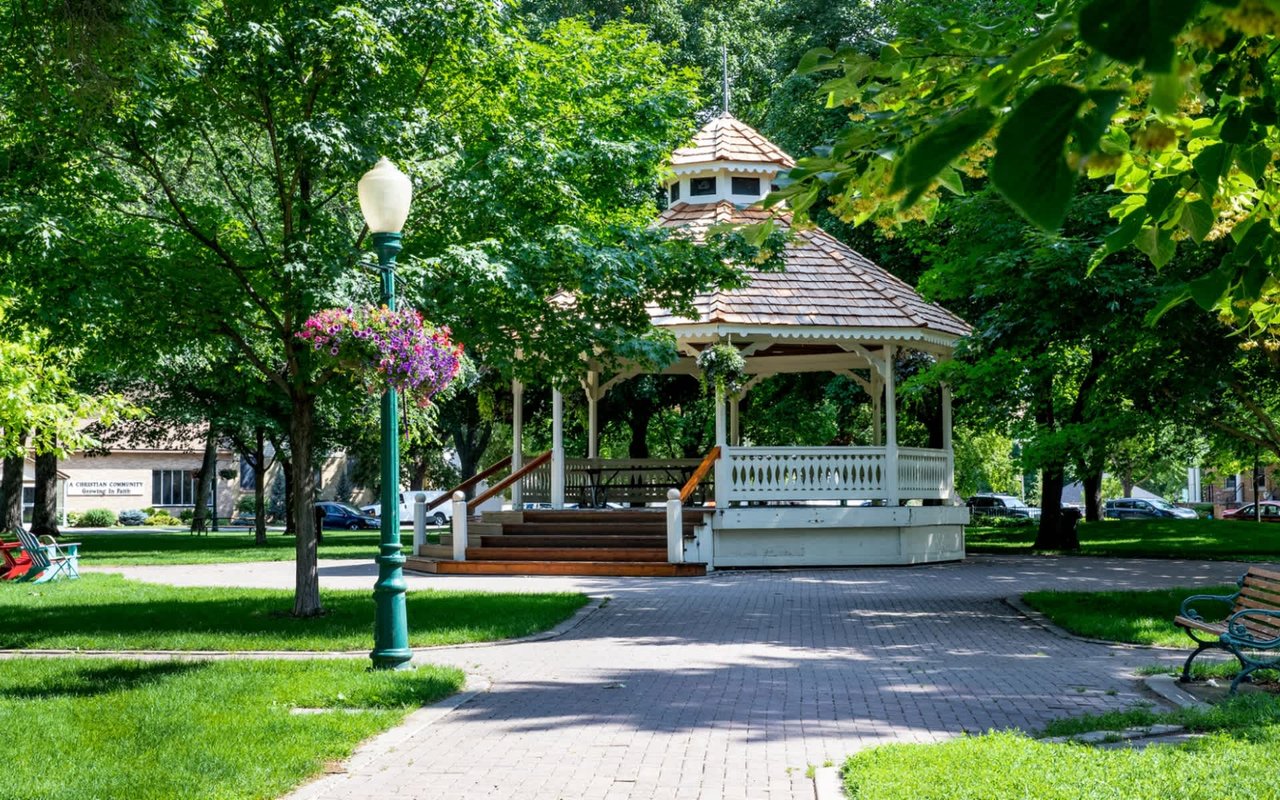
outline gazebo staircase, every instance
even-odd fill
[[[488,512],[468,524],[468,544],[465,561],[453,561],[452,533],[443,533],[439,544],[427,544],[407,559],[406,568],[415,571],[440,574],[496,575],[649,576],[703,576],[707,570],[703,563],[670,563],[667,559],[666,514],[662,509],[621,509],[573,510],[541,510]],[[684,532],[689,536],[704,517],[703,509],[684,510]]]

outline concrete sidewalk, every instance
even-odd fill
[[[419,660],[456,665],[491,682],[490,688],[377,751],[366,750],[347,774],[330,775],[297,791],[290,798],[447,799],[456,798],[812,798],[806,767],[839,762],[852,751],[886,742],[936,741],[969,732],[1012,727],[1034,730],[1056,717],[1122,708],[1146,699],[1132,670],[1171,655],[1100,645],[1059,637],[1022,617],[1001,599],[1033,589],[1087,590],[1209,585],[1233,581],[1244,569],[1233,563],[1079,558],[977,557],[964,563],[923,567],[717,573],[702,579],[480,578],[413,576],[410,588],[488,588],[520,592],[574,589],[612,600],[564,635],[550,640],[476,648],[432,650]],[[290,586],[293,566],[286,563],[226,567],[139,567],[114,570],[149,580],[187,585]],[[349,588],[372,586],[372,564],[327,562],[321,585]]]

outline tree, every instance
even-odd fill
[[[375,287],[360,272],[365,234],[353,197],[356,181],[381,152],[395,154],[420,186],[401,267],[407,294],[435,321],[449,323],[502,371],[565,377],[596,345],[618,357],[662,359],[671,347],[649,330],[645,302],[657,300],[679,312],[697,287],[737,281],[740,271],[719,251],[644,228],[654,211],[652,189],[660,156],[685,138],[692,101],[691,74],[662,72],[660,51],[636,26],[612,25],[595,32],[572,21],[547,29],[537,41],[524,36],[511,8],[478,0],[386,3],[313,0],[287,7],[259,0],[207,0],[174,6],[119,0],[105,6],[8,4],[0,11],[16,45],[1,56],[6,91],[30,143],[56,133],[77,142],[23,212],[78,243],[63,254],[73,269],[23,274],[43,295],[70,294],[79,319],[93,320],[93,335],[120,342],[118,353],[223,341],[267,382],[287,406],[290,503],[298,537],[294,614],[321,614],[312,514],[318,402],[327,385],[340,383],[296,336],[317,309],[370,301]],[[572,313],[547,314],[549,301],[564,294],[577,300]],[[36,257],[47,253],[47,238],[28,236],[23,243]],[[743,260],[755,254],[737,238],[732,254]],[[539,354],[545,361],[521,360],[516,353]]]
[[[929,220],[936,210],[940,193],[960,193],[989,173],[992,184],[1023,217],[1046,231],[1062,226],[1080,178],[1111,180],[1113,228],[1097,248],[1094,262],[1132,245],[1159,267],[1170,264],[1181,242],[1221,241],[1226,247],[1220,261],[1168,288],[1153,317],[1190,298],[1276,348],[1280,283],[1274,280],[1280,244],[1275,236],[1278,189],[1270,163],[1280,139],[1279,86],[1269,65],[1280,28],[1280,9],[1267,0],[1211,4],[1180,0],[1155,6],[1139,0],[1071,0],[1037,17],[1021,16],[995,28],[959,21],[926,38],[894,42],[871,55],[852,48],[812,50],[802,65],[802,72],[835,72],[825,85],[829,106],[848,108],[850,124],[833,142],[830,152],[800,163],[793,183],[776,195],[804,210],[826,190],[839,217],[856,223],[879,216]]]

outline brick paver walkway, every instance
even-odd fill
[[[1215,562],[978,557],[961,564],[906,568],[717,573],[705,579],[413,579],[414,586],[580,588],[612,599],[570,632],[552,640],[494,647],[433,650],[421,660],[458,665],[493,682],[489,688],[398,746],[295,792],[294,798],[354,799],[545,798],[811,798],[804,770],[878,743],[934,740],[1011,725],[1034,730],[1055,717],[1120,708],[1145,699],[1132,669],[1168,656],[1152,651],[1108,647],[1062,638],[1029,623],[1000,600],[1033,588],[1084,589],[1190,586],[1228,582],[1243,571],[1241,565]],[[226,582],[287,585],[288,575],[267,578],[272,568],[237,566]],[[371,573],[362,565],[330,569],[327,585],[367,585]],[[198,570],[184,581],[179,571],[167,574],[173,582],[224,582]],[[133,568],[126,572],[164,581],[166,568]]]

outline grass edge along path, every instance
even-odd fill
[[[1079,527],[1080,551],[1071,555],[1143,558],[1189,558],[1209,560],[1280,561],[1280,524],[1245,521],[1223,520],[1160,520],[1131,519],[1081,523]],[[1036,524],[1014,524],[1006,522],[984,525],[978,522],[965,528],[966,550],[972,554],[1032,554],[1036,531]]]
[[[296,557],[296,540],[292,535],[286,536],[277,530],[269,531],[265,545],[255,545],[253,531],[240,530],[222,531],[195,536],[185,531],[128,528],[99,531],[64,530],[61,539],[68,542],[78,542],[81,564],[91,566],[134,566],[291,561]],[[318,543],[318,558],[323,559],[373,559],[378,553],[379,530],[348,531],[344,530],[325,530],[323,540]],[[412,547],[412,530],[401,530],[401,540],[406,552]],[[428,528],[428,541],[438,541],[439,529]]]
[[[1172,797],[1211,800],[1234,796],[1276,797],[1274,772],[1257,767],[1271,762],[1280,739],[1280,696],[1255,695],[1234,698],[1212,708],[1156,712],[1147,707],[1070,719],[1048,725],[1045,735],[1064,735],[1096,730],[1119,730],[1136,725],[1177,724],[1207,735],[1186,745],[1150,747],[1144,750],[1106,750],[1078,744],[1042,742],[1016,731],[991,732],[935,744],[891,744],[849,756],[842,768],[846,797],[862,800],[967,800],[974,798],[1025,797],[1040,800],[1165,800]]]
[[[143,582],[109,574],[87,574],[78,580],[38,584],[0,584],[0,649],[350,651],[370,648],[375,607],[371,590],[322,590],[326,615],[303,620],[290,616],[293,594],[287,590],[167,586]],[[410,646],[417,647],[451,645],[516,638],[547,630],[574,615],[589,599],[578,593],[506,593],[442,590],[410,590],[406,596]]]
[[[1195,646],[1186,633],[1172,623],[1184,599],[1194,594],[1228,595],[1236,593],[1237,587],[1231,584],[1188,588],[1084,592],[1037,591],[1022,595],[1023,601],[1044,615],[1054,624],[1070,633],[1089,638],[1126,643],[1190,649]],[[1202,614],[1228,610],[1226,606],[1204,604]]]
[[[16,658],[5,661],[0,673],[0,738],[12,748],[0,775],[0,797],[51,800],[185,800],[189,798],[275,798],[322,770],[326,762],[346,759],[363,740],[400,723],[412,710],[457,692],[465,681],[461,670],[426,665],[410,671],[370,671],[365,664],[342,660],[135,661],[67,658]],[[330,712],[295,714],[297,708],[324,709]],[[39,757],[12,757],[25,752]]]

